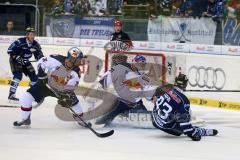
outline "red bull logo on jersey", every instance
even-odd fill
[[[51,77],[57,84],[62,85],[63,85],[63,86],[67,84],[68,82],[72,77],[71,75],[66,77],[61,76],[57,75],[51,74]]]
[[[123,81],[123,84],[127,86],[131,89],[143,89],[143,86],[135,79],[131,79],[133,80],[127,80]]]

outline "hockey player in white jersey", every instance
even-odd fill
[[[76,114],[82,115],[83,113],[80,103],[74,92],[78,85],[80,77],[79,72],[79,66],[81,63],[83,57],[83,53],[76,47],[72,47],[68,52],[68,56],[56,55],[50,55],[49,57],[45,57],[41,58],[38,62],[38,77],[39,79],[37,83],[29,88],[22,96],[20,99],[21,109],[20,120],[13,123],[14,126],[30,125],[31,123],[30,117],[32,108],[32,102],[34,101],[38,103],[42,103],[45,97],[49,96],[56,97],[55,91],[58,95],[58,103],[64,107],[71,107]]]
[[[104,74],[99,82],[101,85],[103,89],[104,89],[108,88],[112,83],[113,85],[118,97],[114,105],[113,106],[112,110],[96,120],[96,124],[98,125],[103,124],[107,125],[111,123],[114,118],[118,115],[122,113],[129,112],[129,111],[146,110],[146,108],[143,103],[141,99],[143,97],[150,97],[154,94],[154,90],[149,92],[142,92],[143,88],[149,83],[149,79],[147,75],[141,74],[140,74],[135,66],[129,63],[127,63],[127,56],[121,54],[117,54],[112,57],[112,67],[110,71],[108,71]],[[149,93],[149,95],[142,95],[146,93]]]

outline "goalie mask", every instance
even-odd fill
[[[113,56],[112,57],[111,67],[113,67],[119,64],[126,64],[127,62],[128,57],[125,55],[121,54],[117,54]]]
[[[186,75],[184,74],[179,73],[181,74],[177,75],[179,76],[175,78],[175,86],[176,86],[183,90],[187,90],[186,89],[188,83],[188,79]]]
[[[76,48],[78,47],[74,47],[70,49],[69,50],[67,54],[67,57],[65,61],[65,65],[66,69],[70,69],[69,70],[74,68],[75,67],[79,67],[81,63],[82,57],[83,59],[83,54],[80,49]]]

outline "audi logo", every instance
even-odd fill
[[[189,82],[190,86],[195,87],[197,86],[201,88],[207,87],[208,89],[212,89],[221,90],[225,86],[226,80],[226,76],[224,70],[220,68],[207,67],[207,68],[203,66],[198,67],[197,66],[193,66],[188,69]]]

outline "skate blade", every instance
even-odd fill
[[[9,98],[8,102],[11,104],[20,104],[20,102],[16,100],[10,100]]]
[[[30,129],[31,127],[31,125],[23,125],[21,126],[15,126],[12,128],[19,129]]]

